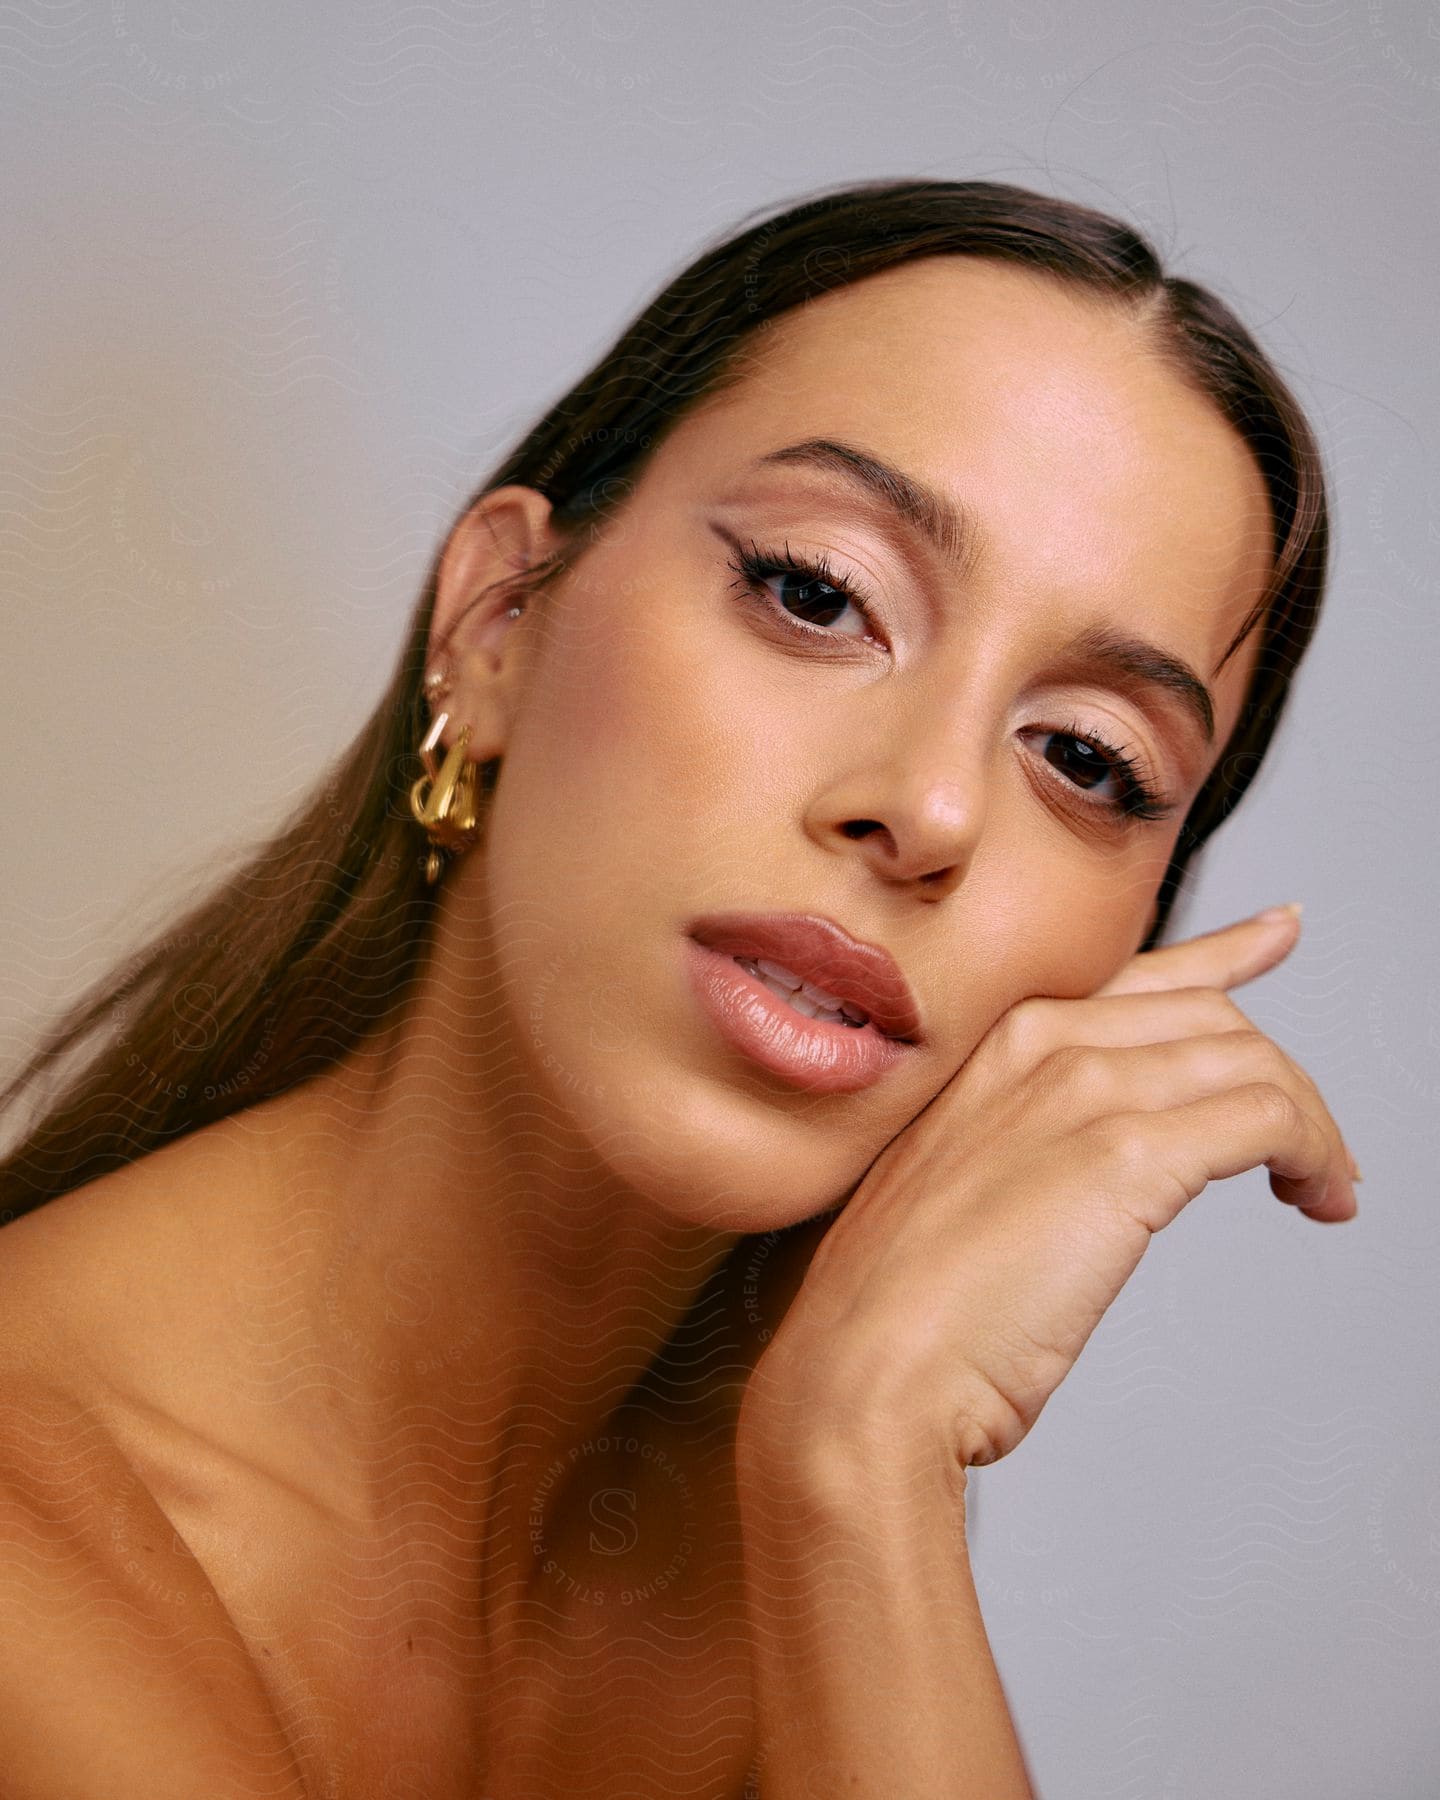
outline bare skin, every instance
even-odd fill
[[[873,277],[778,322],[744,385],[678,426],[570,577],[511,621],[503,579],[553,549],[544,496],[516,486],[486,496],[453,530],[442,569],[432,645],[454,659],[446,744],[468,723],[472,757],[504,759],[486,840],[446,873],[433,956],[399,1031],[287,1094],[241,1113],[8,1227],[14,1295],[80,1294],[43,1322],[63,1346],[64,1391],[119,1446],[213,1588],[268,1696],[307,1793],[402,1794],[416,1764],[427,1795],[561,1792],[578,1769],[589,1793],[636,1792],[636,1742],[660,1792],[739,1794],[754,1745],[732,1439],[747,1375],[795,1295],[825,1219],[1020,1001],[1091,996],[1134,956],[1185,811],[1235,722],[1257,646],[1215,665],[1264,584],[1270,531],[1263,484],[1242,442],[1204,400],[1144,351],[1132,321],[1011,266],[944,257]],[[858,1095],[809,1096],[735,1060],[694,1005],[679,960],[686,917],[729,907],[820,912],[893,952],[920,1001],[928,1035],[897,1071]],[[746,472],[762,453],[818,436],[865,448],[966,506],[984,539],[963,575],[900,543],[841,481],[799,469]],[[875,600],[879,626],[848,610],[822,643],[804,642],[737,595],[725,536],[819,553]],[[1092,623],[1151,639],[1205,676],[1215,705],[1211,743],[1170,697],[1058,658],[1061,641]],[[1121,820],[1041,753],[1094,731],[1139,757],[1172,809],[1156,821]],[[742,1235],[798,1226],[753,1286],[721,1298],[727,1332],[676,1347],[674,1332]]]

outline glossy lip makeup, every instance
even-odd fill
[[[691,985],[720,1037],[736,1051],[791,1085],[814,1093],[849,1093],[867,1088],[901,1062],[921,1036],[918,1009],[900,970],[886,951],[857,941],[834,922],[816,915],[715,914],[689,923],[684,950]],[[807,1016],[741,963],[770,960],[869,1019],[863,1024]]]

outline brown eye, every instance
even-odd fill
[[[734,544],[735,555],[729,563],[744,593],[800,635],[822,638],[849,639],[879,643],[873,606],[859,586],[836,574],[823,554],[812,558],[792,553],[787,542],[782,552],[764,552],[752,541],[748,549]],[[832,620],[843,615],[847,607],[853,608],[863,625],[859,630],[834,630]],[[778,578],[783,590],[777,595],[770,584]]]
[[[1146,776],[1138,759],[1072,720],[1070,726],[1037,728],[1027,735],[1043,740],[1042,759],[1070,789],[1087,797],[1086,803],[1125,820],[1158,820],[1174,812],[1177,803],[1165,799]],[[1106,782],[1113,784],[1108,792],[1101,791]]]
[[[1045,754],[1047,759],[1083,789],[1090,790],[1117,773],[1114,760],[1100,752],[1094,745],[1069,733],[1049,733],[1050,745]]]

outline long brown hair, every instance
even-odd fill
[[[1273,520],[1273,569],[1265,592],[1225,654],[1260,628],[1261,651],[1237,725],[1181,828],[1145,948],[1159,941],[1189,860],[1237,803],[1256,774],[1317,621],[1326,577],[1328,513],[1322,456],[1295,397],[1227,304],[1198,284],[1165,275],[1151,244],[1124,223],[1084,206],[997,182],[884,179],[825,190],[717,240],[669,283],[476,489],[465,509],[497,486],[528,485],[550,498],[561,550],[507,585],[537,593],[576,563],[592,530],[614,515],[670,429],[699,403],[744,378],[746,342],[792,308],[909,260],[947,254],[1007,259],[1076,286],[1131,313],[1149,348],[1215,405],[1246,441],[1265,479]],[[402,1007],[429,943],[435,893],[423,881],[424,841],[407,804],[428,719],[421,689],[440,559],[437,549],[397,665],[373,716],[277,833],[249,851],[185,913],[71,1005],[0,1094],[0,1113],[87,1044],[90,1058],[39,1111],[0,1163],[0,1224],[166,1143],[321,1072]],[[482,793],[493,793],[499,759],[480,768]]]

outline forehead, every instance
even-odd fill
[[[1120,621],[1163,639],[1208,677],[1263,588],[1272,550],[1266,487],[1247,445],[1208,399],[1146,350],[1139,328],[1121,312],[1051,278],[992,259],[948,256],[923,259],[852,284],[784,315],[746,344],[741,381],[681,424],[667,446],[669,467],[689,484],[818,487],[815,476],[742,476],[757,455],[804,438],[823,435],[857,443],[959,501],[980,522],[986,550],[966,588],[973,605],[1019,608],[1038,625]],[[1219,700],[1242,691],[1258,646],[1254,634],[1215,683]]]

